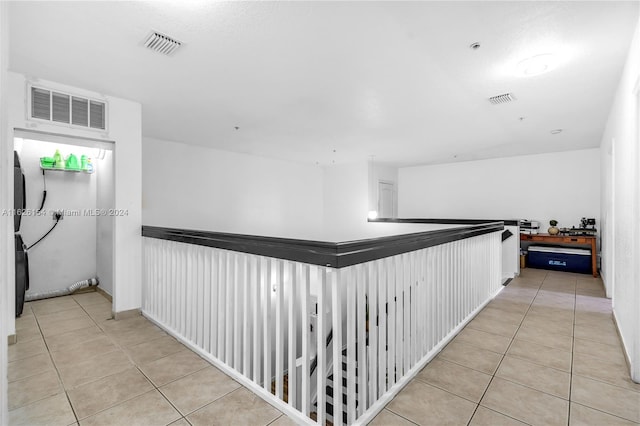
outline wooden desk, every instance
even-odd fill
[[[560,235],[538,234],[520,234],[520,240],[523,241],[544,243],[551,244],[559,244],[580,245],[584,246],[589,245],[591,249],[591,253],[592,273],[594,277],[598,277],[597,264],[596,241],[596,236],[576,236]]]

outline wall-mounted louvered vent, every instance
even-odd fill
[[[507,94],[503,94],[495,96],[489,98],[489,101],[493,104],[502,104],[511,102],[517,99],[510,93],[505,93]]]
[[[30,100],[31,104],[30,113],[32,118],[62,123],[70,124],[76,126],[100,130],[106,130],[106,103],[100,101],[36,87],[31,87],[31,95]]]
[[[58,122],[69,123],[70,119],[69,100],[70,97],[67,95],[54,92],[52,94],[52,120]]]
[[[145,47],[155,51],[166,55],[170,55],[176,51],[182,44],[181,42],[174,39],[166,35],[153,31],[144,42]]]
[[[72,124],[80,126],[87,127],[88,126],[89,112],[88,103],[88,99],[73,97],[72,100],[72,105],[73,117]]]
[[[36,118],[50,120],[51,114],[51,93],[45,90],[34,88],[32,88],[31,98],[32,100],[31,117]]]
[[[90,128],[105,129],[105,103],[98,102],[91,100],[90,103]]]

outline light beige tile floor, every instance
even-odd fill
[[[382,425],[571,425],[591,425],[598,426],[640,424],[640,384],[632,382],[612,316],[611,301],[605,297],[602,281],[586,275],[525,269],[503,291],[454,338],[378,416],[371,424]]]
[[[93,292],[27,303],[22,316],[16,320],[18,343],[9,347],[9,395],[10,425],[160,425],[219,424],[286,425],[292,423],[278,411],[257,397],[144,318],[138,317],[117,321],[111,319],[111,303],[99,293]]]
[[[605,298],[601,280],[582,275],[524,269],[521,276],[511,282],[371,423],[378,425],[524,425],[595,425],[640,424],[640,386],[630,380],[622,349],[612,321],[610,300]],[[23,315],[16,323],[18,343],[9,347],[9,404],[11,425],[125,425],[192,425],[209,424],[288,425],[293,423],[279,412],[142,317],[116,321],[110,319],[110,303],[96,292],[27,303]]]

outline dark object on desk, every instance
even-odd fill
[[[580,228],[572,227],[571,229],[563,228],[560,230],[560,234],[564,235],[575,236],[594,236],[597,234],[597,230],[595,227],[596,220],[593,218],[586,218],[582,217],[580,221]]]
[[[596,224],[595,218],[584,218],[584,216],[581,220],[581,228],[589,228],[595,230],[595,222]]]
[[[597,235],[597,231],[596,229],[588,228],[563,228],[559,231],[561,235],[574,236],[595,236]]]

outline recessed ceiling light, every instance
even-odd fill
[[[542,74],[551,71],[555,66],[554,56],[551,54],[541,54],[525,59],[518,63],[517,68],[519,74],[526,76],[533,76]]]
[[[564,130],[562,129],[553,129],[555,130],[551,130],[550,133],[556,135],[554,134],[558,134],[562,132]]]

